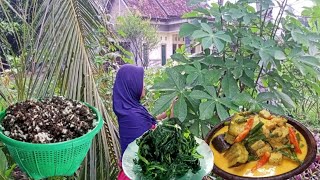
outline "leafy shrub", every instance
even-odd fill
[[[153,88],[161,92],[161,96],[155,103],[152,114],[157,114],[167,109],[174,98],[179,97],[174,109],[175,115],[186,124],[190,126],[191,131],[197,135],[206,135],[209,129],[208,125],[214,125],[218,122],[228,117],[231,113],[243,108],[254,111],[264,108],[268,109],[274,113],[284,114],[293,110],[304,97],[303,93],[298,91],[297,87],[301,86],[300,82],[313,93],[319,95],[320,64],[318,54],[320,35],[305,27],[297,18],[291,16],[283,17],[286,5],[284,1],[274,22],[268,16],[270,9],[275,6],[271,0],[261,1],[259,12],[248,4],[257,1],[244,0],[234,3],[227,2],[223,7],[213,3],[210,8],[198,8],[183,17],[193,19],[181,27],[180,36],[192,39],[194,43],[203,46],[203,52],[189,57],[187,51],[175,53],[171,58],[180,64],[165,70],[167,77],[164,81],[155,84]]]

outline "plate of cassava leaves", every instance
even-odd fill
[[[279,180],[287,179],[304,171],[315,160],[317,149],[315,140],[310,131],[300,123],[289,117],[273,114],[266,110],[261,110],[259,113],[245,112],[236,113],[231,117],[217,125],[210,131],[205,139],[210,146],[215,156],[215,160],[213,170],[214,173],[223,178],[227,179],[246,180],[250,179]]]
[[[123,170],[128,177],[133,180],[139,179],[140,180],[160,180],[164,179],[169,180],[173,179],[186,180],[201,179],[206,175],[210,173],[213,167],[213,154],[210,148],[206,142],[194,136],[187,128],[183,126],[177,118],[169,118],[171,119],[165,120],[158,125],[156,129],[150,130],[134,141],[135,142],[130,143],[124,153],[122,160]]]

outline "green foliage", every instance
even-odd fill
[[[156,47],[159,41],[159,39],[157,35],[157,29],[156,27],[152,25],[150,21],[142,18],[142,17],[137,14],[132,14],[121,17],[118,17],[117,21],[117,25],[116,27],[117,31],[120,36],[121,37],[127,40],[131,43],[132,52],[133,52],[136,64],[138,64],[137,63],[139,59],[144,67],[148,67],[149,63],[149,61],[148,57],[144,57],[144,53],[148,53]]]
[[[132,63],[131,59],[126,58],[126,56],[131,56],[131,53],[122,48],[117,42],[111,42],[107,39],[111,37],[105,36],[109,33],[106,28],[100,27],[95,36],[99,37],[99,41],[94,44],[90,44],[90,47],[97,50],[98,53],[94,55],[94,63],[96,70],[94,74],[95,83],[99,92],[101,99],[105,106],[108,114],[112,117],[112,121],[117,124],[116,118],[113,111],[112,106],[112,90],[116,74],[116,71],[122,63]]]
[[[12,77],[17,75],[17,73],[14,68],[9,70],[5,70],[1,75],[0,78],[0,111],[1,111],[7,108],[10,104],[10,103],[15,102],[17,97],[16,95],[17,91],[15,83],[17,83],[16,82],[12,80]]]
[[[166,120],[154,130],[151,130],[144,134],[141,138],[137,140],[137,144],[139,148],[137,153],[138,159],[134,159],[136,173],[140,176],[139,179],[150,180],[173,179],[179,178],[184,175],[190,170],[194,173],[200,170],[200,163],[199,158],[204,158],[196,150],[198,144],[195,139],[193,134],[189,130],[182,126],[180,121],[176,118],[172,118],[167,120]]]
[[[16,22],[11,23],[13,24],[9,24],[9,23],[5,21],[1,21],[0,24],[0,31],[1,29],[0,33],[4,34],[5,33],[13,35],[13,33],[16,33],[14,32],[19,31],[19,24]]]
[[[17,8],[19,8],[19,3],[14,1],[10,1],[10,4],[3,4],[1,8],[0,9],[0,35],[1,33],[0,40],[0,58],[4,58],[6,53],[9,51],[13,50],[16,54],[19,54],[19,46],[17,42],[16,43],[17,39],[15,36],[21,36],[23,28],[21,19],[14,13],[14,11],[9,8],[9,6],[13,6]],[[11,40],[7,42],[3,37],[4,37]],[[9,20],[6,18],[8,17],[12,18]],[[0,64],[1,69],[3,64]]]
[[[202,53],[196,56],[190,56],[185,52],[179,52],[171,57],[180,64],[166,70],[168,77],[165,81],[155,84],[154,88],[163,94],[155,104],[153,113],[157,113],[169,107],[169,103],[177,96],[180,102],[174,107],[174,114],[189,126],[193,133],[200,135],[206,135],[208,124],[215,125],[218,119],[223,120],[233,112],[243,108],[254,111],[264,108],[279,114],[290,113],[299,107],[299,102],[303,101],[305,93],[297,90],[301,82],[309,91],[308,95],[315,93],[319,95],[320,72],[319,47],[318,41],[320,37],[318,33],[302,25],[298,19],[292,16],[282,17],[286,4],[282,6],[275,22],[270,21],[267,16],[267,11],[274,6],[271,0],[260,2],[261,11],[255,12],[254,8],[249,5],[250,1],[243,0],[233,3],[228,2],[223,6],[214,3],[208,8],[198,8],[184,16],[189,18],[194,17],[191,22],[183,25],[180,30],[180,36],[189,37],[195,42],[199,43],[204,49]]]
[[[164,72],[164,67],[160,67],[158,68],[151,68],[145,69],[145,74],[144,81],[145,85],[146,95],[142,101],[141,101],[143,105],[149,109],[153,109],[154,107],[155,100],[159,99],[161,93],[157,91],[155,91],[152,88],[154,85],[162,81],[166,78],[166,74]]]
[[[12,171],[13,171],[16,166],[16,165],[13,161],[11,157],[8,153],[8,151],[6,147],[5,148],[1,142],[0,144],[0,178],[1,180],[12,179],[11,176]]]
[[[302,22],[300,22],[292,18],[288,18],[290,23],[288,27],[295,29],[291,34],[296,41],[306,46],[309,54],[299,58],[294,57],[293,60],[294,66],[290,64],[286,64],[286,70],[285,74],[289,74],[289,76],[283,76],[285,81],[290,81],[293,85],[296,91],[295,96],[299,96],[299,99],[293,99],[299,106],[291,112],[295,117],[307,125],[316,128],[320,128],[320,122],[318,121],[320,117],[320,99],[319,95],[320,91],[319,81],[319,77],[318,73],[313,72],[315,68],[319,73],[319,46],[318,42],[319,38],[316,36],[320,33],[318,25],[320,22],[320,6],[317,2],[315,7],[306,8],[302,13]],[[299,54],[300,52],[295,50],[293,54]],[[292,25],[298,26],[296,28],[292,28]],[[295,66],[299,69],[298,71],[294,68]],[[302,24],[306,24],[305,28]]]
[[[116,127],[109,116],[105,106],[102,101],[94,80],[95,65],[99,65],[99,62],[95,64],[94,57],[99,56],[103,59],[106,53],[106,58],[113,58],[112,54],[116,45],[115,37],[110,29],[108,19],[103,19],[107,16],[102,16],[97,2],[82,0],[68,0],[58,1],[42,0],[38,1],[34,0],[13,1],[7,0],[0,0],[0,16],[5,18],[4,22],[13,27],[4,29],[10,33],[0,33],[0,48],[5,49],[4,56],[9,63],[11,68],[10,71],[0,75],[1,80],[0,87],[0,105],[5,107],[18,101],[23,101],[27,99],[49,97],[55,94],[64,96],[72,99],[86,102],[98,108],[103,115],[105,122],[105,126],[93,141],[93,146],[87,156],[79,173],[83,179],[114,179],[118,171],[117,164],[120,155],[117,131]],[[18,51],[11,45],[17,43]],[[19,29],[15,28],[15,23],[19,23]],[[0,31],[4,30],[1,23]]]
[[[319,32],[320,31],[318,25],[319,27],[318,23],[320,19],[320,3],[317,3],[317,5],[312,7],[308,7],[303,10],[302,15],[308,18],[308,21],[307,22],[310,27],[312,31],[317,32]]]
[[[100,95],[108,113],[112,118],[110,119],[115,123],[117,124],[116,118],[113,112],[112,105],[112,91],[113,85],[115,78],[116,74],[116,70],[115,69],[111,69],[108,71],[106,71],[104,70],[102,65],[100,66],[98,66],[98,68],[94,75],[95,76],[96,84],[97,87]]]

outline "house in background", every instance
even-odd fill
[[[118,16],[124,16],[128,13],[138,11],[143,17],[151,20],[151,24],[156,25],[158,29],[158,38],[160,38],[160,42],[156,48],[148,54],[150,62],[149,66],[158,66],[166,64],[167,59],[175,52],[175,50],[183,45],[189,45],[191,40],[179,37],[179,29],[182,24],[187,22],[187,19],[182,19],[181,16],[187,12],[191,12],[191,8],[187,6],[187,0],[110,0],[107,6],[108,11],[112,17],[110,22],[115,23]],[[191,49],[191,53],[197,53],[201,51],[201,46],[196,47]]]

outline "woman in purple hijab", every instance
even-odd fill
[[[142,67],[138,67],[133,65],[126,64],[121,67],[118,72],[114,83],[113,90],[113,110],[117,116],[119,125],[119,129],[121,150],[121,158],[128,145],[145,132],[154,127],[155,127],[156,121],[154,117],[152,117],[144,106],[140,103],[140,99],[145,96],[144,83],[143,79],[144,77],[144,71]],[[130,179],[123,173],[125,172],[121,171],[118,176],[118,180],[125,180]],[[167,117],[165,112],[155,117],[159,120],[163,119]],[[172,113],[172,111],[172,104],[171,109]]]
[[[118,119],[120,139],[121,151],[121,157],[129,144],[139,137],[145,132],[152,128],[156,123],[156,119],[151,115],[149,113],[144,106],[140,103],[140,99],[145,96],[144,83],[144,68],[132,65],[126,64],[121,67],[118,71],[116,77],[113,89],[113,109]],[[159,120],[166,118],[166,114],[165,112],[155,117]]]

